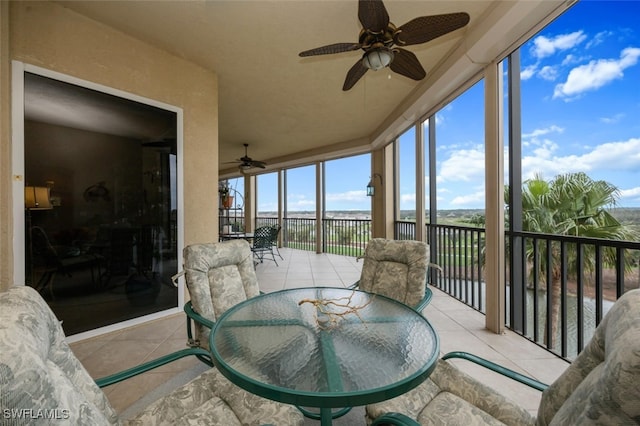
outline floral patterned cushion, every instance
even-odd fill
[[[192,381],[177,389],[169,395],[156,401],[127,423],[130,426],[144,426],[148,425],[161,426],[172,426],[176,424],[203,425],[259,425],[263,424],[282,425],[300,425],[304,424],[304,418],[300,411],[294,407],[274,402],[246,392],[233,384],[214,368],[202,374]]]
[[[31,287],[19,286],[0,294],[0,417],[13,416],[8,424],[15,425],[50,424],[64,424],[100,426],[122,424],[107,398],[72,352],[65,340],[64,332],[55,316],[41,296]],[[232,384],[216,370],[212,368],[151,405],[128,423],[134,425],[256,425],[264,424],[301,426],[305,422],[302,414],[294,407],[261,398],[245,391]]]
[[[388,401],[367,406],[366,410],[368,422],[386,413],[398,412],[406,415],[424,425],[525,425],[534,424],[538,426],[585,425],[623,425],[640,423],[640,336],[640,289],[626,292],[614,305],[596,329],[591,341],[559,378],[543,392],[538,414],[535,419],[522,408],[509,401],[497,391],[486,386],[463,373],[445,361],[440,361],[428,380],[408,393]]]
[[[423,425],[445,426],[454,425],[474,426],[495,425],[533,425],[535,421],[529,412],[495,391],[459,370],[446,361],[440,360],[430,377],[423,383],[409,392],[393,399],[379,403],[368,405],[366,409],[367,419],[369,423],[379,416],[389,412],[398,412],[406,415],[414,419]]]
[[[390,240],[379,238],[369,240],[365,252],[360,281],[358,285],[360,289],[392,298],[413,307],[417,306],[425,294],[427,269],[429,264],[429,251],[427,243],[410,240]]]
[[[199,314],[208,319],[214,321],[229,308],[249,298],[259,295],[259,289],[258,282],[254,267],[253,258],[249,243],[244,240],[231,240],[226,242],[188,245],[183,252],[186,283],[194,310]],[[208,348],[210,330],[206,327],[196,323],[196,336],[202,347]]]
[[[640,290],[633,290],[626,293],[617,301],[598,326],[591,341],[559,378],[543,393],[537,420],[537,425],[564,425],[568,424],[591,425],[597,424],[616,425],[640,423]]]
[[[3,416],[6,410],[15,410],[23,415],[22,419],[14,418],[17,424],[33,424],[33,417],[40,414],[58,417],[57,424],[109,425],[120,424],[117,415],[104,394],[72,352],[65,340],[65,335],[57,319],[46,303],[33,288],[25,286],[11,288],[0,295],[0,412]]]

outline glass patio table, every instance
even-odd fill
[[[439,355],[439,337],[426,318],[408,306],[389,298],[357,290],[341,288],[299,288],[264,294],[247,300],[231,308],[219,318],[210,335],[210,343],[214,364],[229,380],[248,391],[266,398],[298,406],[306,416],[320,420],[322,425],[330,425],[333,418],[343,415],[352,407],[386,400],[404,393],[420,384],[431,374]],[[302,406],[319,408],[318,414]],[[332,413],[332,408],[342,409]]]

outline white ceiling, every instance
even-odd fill
[[[238,158],[244,154],[243,143],[249,143],[249,155],[255,159],[266,161],[270,168],[311,160],[330,151],[337,155],[363,152],[387,142],[412,121],[432,109],[461,84],[477,75],[487,63],[503,53],[551,16],[567,6],[570,1],[556,0],[495,1],[482,0],[450,1],[386,0],[385,5],[392,22],[398,26],[418,16],[465,11],[471,16],[470,23],[464,28],[424,44],[407,47],[416,54],[428,75],[419,83],[387,70],[369,71],[349,92],[342,92],[342,86],[346,73],[361,56],[361,51],[304,58],[297,56],[301,51],[337,42],[356,42],[361,27],[357,18],[358,4],[356,0],[289,0],[237,1],[201,0],[197,1],[57,1],[66,7],[216,72],[219,86],[219,145],[221,169],[237,170],[224,163]]]

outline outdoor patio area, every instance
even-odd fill
[[[434,288],[434,298],[423,313],[439,333],[442,354],[453,351],[468,351],[550,384],[568,366],[566,362],[514,333],[508,331],[503,335],[497,335],[485,329],[483,315]],[[170,317],[71,344],[72,349],[93,377],[102,377],[184,347],[186,341],[185,314],[177,314]],[[347,287],[359,279],[362,262],[350,257],[288,249],[280,249],[283,259],[276,256],[277,264],[267,259],[256,267],[261,290],[267,292],[289,288],[319,286],[334,286]],[[153,396],[162,394],[169,385],[175,386],[206,367],[196,359],[184,359],[104,389],[116,410],[126,416],[135,412],[139,406],[145,406]],[[524,407],[535,414],[540,398],[540,393],[463,361],[457,360],[456,365],[473,376],[503,392]],[[357,409],[350,417],[350,422],[357,417]]]

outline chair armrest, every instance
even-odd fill
[[[407,416],[400,413],[390,412],[382,415],[375,419],[371,424],[371,426],[391,425],[398,426],[420,426],[420,424],[414,420]]]
[[[433,296],[431,289],[427,287],[426,289],[425,287],[425,292],[424,296],[414,308],[417,312],[422,312],[430,302]]]
[[[210,358],[209,352],[201,348],[189,348],[174,352],[123,371],[101,378],[95,380],[96,384],[101,388],[111,385],[130,378],[151,370],[187,356],[193,355],[198,357],[202,356]]]
[[[530,377],[524,375],[495,363],[467,352],[456,351],[445,354],[441,359],[446,360],[456,358],[464,359],[486,368],[537,390],[542,391],[548,388],[548,385]]]
[[[188,320],[191,319],[211,329],[215,326],[215,322],[208,319],[202,316],[196,312],[193,308],[191,301],[184,304],[184,310],[188,318]]]

